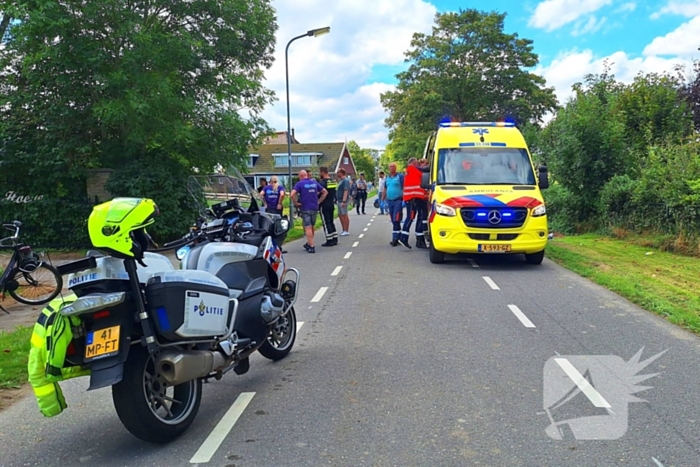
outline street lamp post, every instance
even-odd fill
[[[288,43],[285,50],[285,61],[286,83],[287,113],[287,132],[288,154],[288,186],[287,188],[291,194],[292,185],[292,171],[291,148],[291,134],[290,111],[289,85],[288,66],[288,54],[289,46],[296,40],[305,37],[317,37],[326,34],[330,32],[330,27],[325,27],[307,31],[306,33],[292,38]],[[294,226],[293,207],[293,202],[290,196],[290,210],[289,215],[290,225]]]

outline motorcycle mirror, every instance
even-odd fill
[[[274,232],[275,236],[279,236],[289,231],[290,224],[288,219],[278,219],[275,221],[274,228]]]

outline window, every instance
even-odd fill
[[[437,184],[474,185],[535,185],[535,178],[526,149],[485,147],[483,148],[466,148],[440,149],[438,155],[438,169]]]
[[[299,167],[299,166],[304,167],[314,165],[322,155],[318,153],[297,153],[292,155],[292,165]],[[288,155],[277,155],[273,155],[276,167],[284,167],[288,166]]]
[[[343,164],[345,165],[349,165],[349,156],[348,158],[347,156],[343,158]]]
[[[254,165],[256,161],[259,156],[258,154],[250,154],[248,158],[247,165],[247,167],[251,168],[255,166]]]

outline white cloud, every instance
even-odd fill
[[[606,19],[604,16],[599,22],[595,16],[591,15],[587,21],[578,21],[574,29],[571,33],[574,36],[578,36],[590,33],[594,33],[598,31],[606,21]]]
[[[630,12],[635,11],[637,6],[635,2],[629,2],[620,6],[616,11],[617,12]]]
[[[696,16],[695,18],[683,24],[673,31],[664,36],[656,37],[643,51],[644,55],[677,55],[686,56],[698,53],[698,47],[700,44],[700,16]]]
[[[612,0],[545,0],[538,4],[529,22],[530,26],[543,29],[547,31],[553,31],[580,18],[595,12],[603,7],[612,3]]]
[[[656,12],[651,15],[651,19],[657,19],[665,14],[673,14],[688,17],[692,17],[700,15],[700,1],[687,1],[669,0],[667,4],[659,11]]]
[[[276,0],[273,4],[277,11],[279,29],[276,35],[275,65],[266,73],[266,86],[277,93],[278,100],[266,109],[262,116],[278,131],[286,130],[285,64],[284,56],[285,48],[290,39],[314,28],[331,26],[331,33],[317,38],[306,37],[294,42],[289,49],[289,76],[291,124],[298,139],[303,142],[340,141],[354,139],[359,143],[379,147],[386,145],[387,131],[382,122],[386,115],[379,101],[379,94],[392,88],[386,84],[366,84],[375,65],[401,65],[414,32],[430,32],[436,11],[434,6],[422,0],[395,0],[389,3],[370,0],[337,0],[332,2],[320,0],[288,1]]]
[[[690,60],[677,57],[667,59],[656,56],[649,56],[642,58],[633,58],[623,51],[619,51],[605,57],[596,57],[591,50],[580,51],[574,50],[562,54],[549,65],[538,67],[535,72],[545,77],[548,86],[553,86],[560,104],[564,104],[573,94],[571,87],[575,82],[582,82],[585,75],[601,73],[604,69],[604,62],[606,58],[616,79],[624,83],[630,83],[639,72],[672,72],[676,65],[691,67]]]

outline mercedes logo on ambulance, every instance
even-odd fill
[[[501,222],[502,218],[501,213],[495,210],[493,210],[488,213],[488,221],[492,224],[498,224]]]

